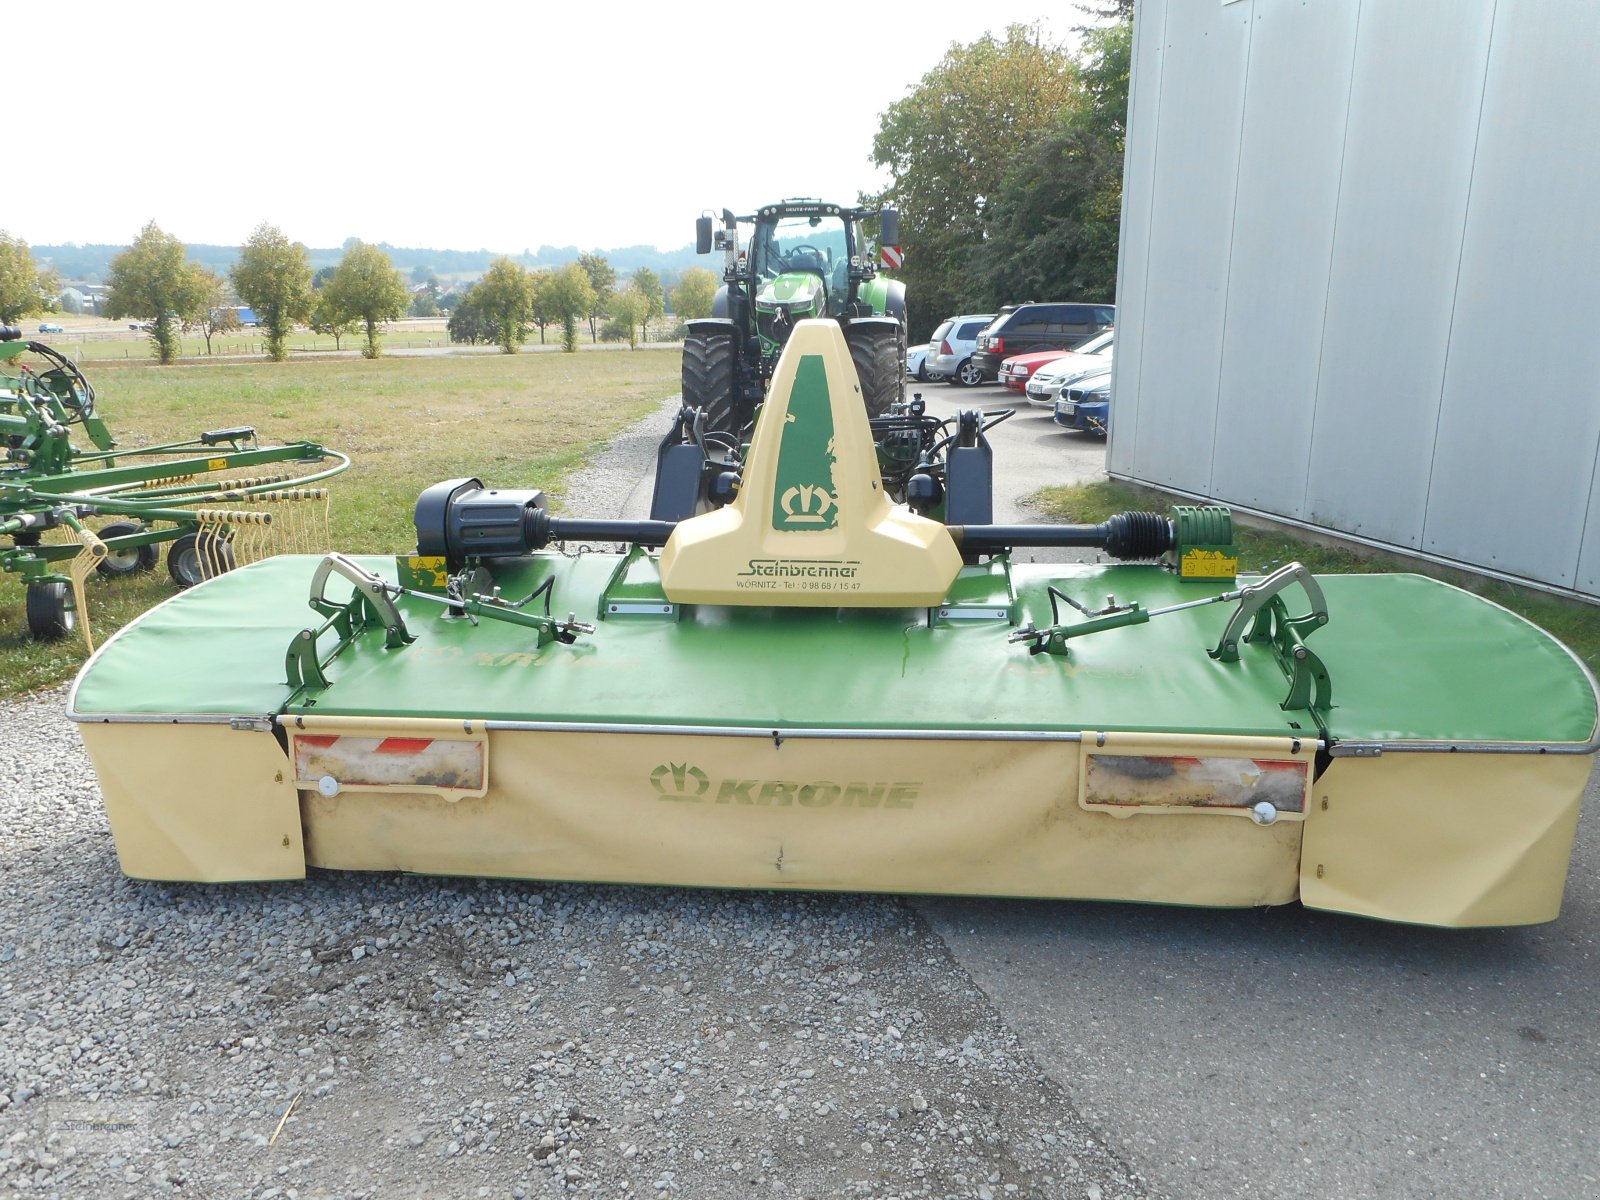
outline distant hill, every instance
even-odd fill
[[[502,252],[481,249],[472,251],[399,247],[378,243],[399,269],[407,274],[418,268],[426,268],[442,279],[468,280],[480,276]],[[59,245],[34,245],[30,249],[36,261],[54,268],[63,280],[105,283],[113,257],[126,249],[127,245],[69,244]],[[655,271],[670,288],[688,267],[701,266],[717,270],[721,265],[696,255],[691,243],[678,250],[662,251],[653,246],[637,245],[601,251],[621,279],[643,266]],[[576,261],[582,252],[575,246],[553,247],[547,245],[510,257],[532,270],[562,266]],[[226,275],[238,258],[239,247],[203,244],[186,244],[189,257],[215,273]],[[338,264],[346,247],[309,249],[313,270]]]

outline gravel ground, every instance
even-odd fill
[[[140,884],[121,877],[90,766],[57,691],[0,706],[0,733],[9,752],[0,798],[0,1193],[68,1197],[514,1197],[565,1194],[684,1197],[1025,1197],[1106,1200],[1150,1192],[1084,1120],[918,914],[899,898],[701,892],[323,873],[301,884],[217,887]],[[637,505],[667,408],[616,441],[574,491],[573,511],[605,516]]]

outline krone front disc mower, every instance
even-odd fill
[[[911,404],[870,420],[837,322],[797,323],[747,441],[686,412],[661,448],[651,520],[592,520],[552,515],[541,492],[452,479],[425,490],[416,507],[416,554],[272,556],[199,583],[124,627],[83,668],[69,703],[97,769],[123,871],[141,879],[207,881],[296,879],[310,868],[720,887],[1080,898],[1239,907],[1287,903],[1435,926],[1515,925],[1556,918],[1597,733],[1596,682],[1567,649],[1523,618],[1422,575],[1314,576],[1295,563],[1262,577],[1238,577],[1229,512],[1205,506],[1120,515],[1097,525],[994,525],[990,511],[992,459],[981,413],[942,423]],[[1100,563],[1022,564],[1012,551],[1031,546],[1094,547]]]

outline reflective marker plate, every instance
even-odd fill
[[[1200,757],[1176,755],[1111,754],[1090,752],[1085,755],[1082,807],[1123,816],[1152,811],[1177,812],[1211,811],[1249,816],[1256,805],[1267,801],[1284,819],[1303,820],[1310,767],[1310,760],[1281,760],[1246,757]]]
[[[318,788],[326,778],[336,781],[340,790],[411,792],[432,792],[450,799],[484,795],[487,789],[487,741],[420,737],[377,737],[292,733],[297,787]]]

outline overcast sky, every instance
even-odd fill
[[[783,4],[475,3],[388,6],[338,0],[156,5],[91,1],[56,9],[38,5],[16,35],[5,68],[10,151],[0,203],[0,226],[31,244],[129,242],[150,218],[185,241],[237,245],[264,219],[311,246],[336,246],[351,236],[398,245],[515,252],[545,244],[605,248],[643,243],[672,249],[692,240],[694,218],[705,208],[747,211],[765,201],[798,194],[845,201],[883,181],[869,157],[880,114],[937,63],[947,48],[1015,23],[1038,24],[1062,40],[1084,20],[1068,0],[944,0],[882,5],[819,0]]]

